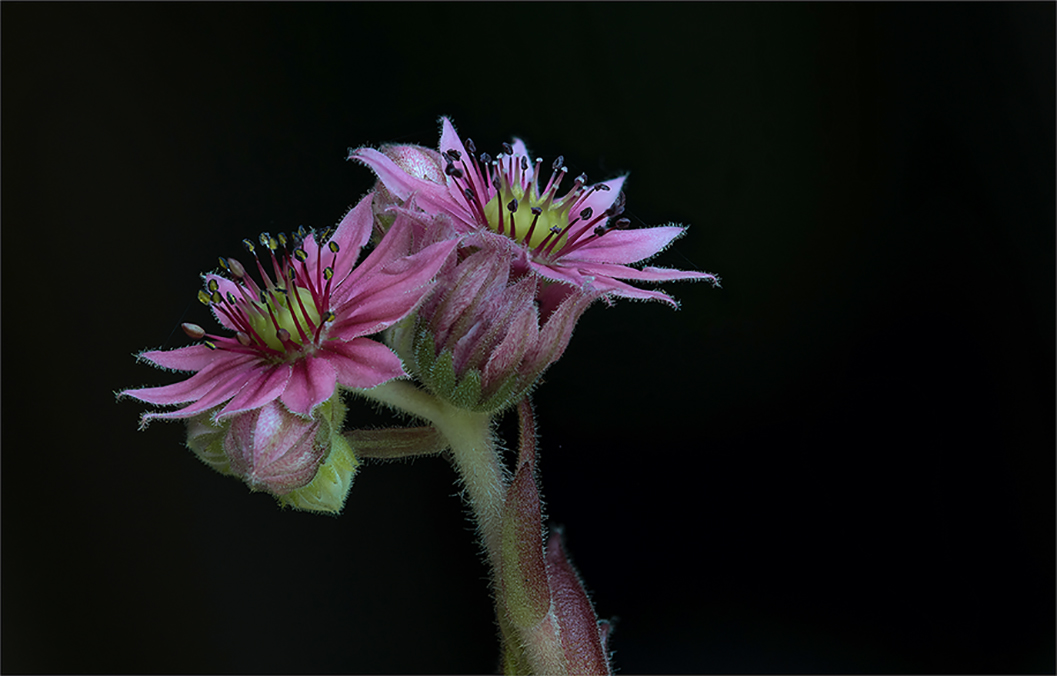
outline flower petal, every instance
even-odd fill
[[[546,279],[557,281],[572,285],[578,287],[583,287],[587,282],[578,270],[578,266],[572,265],[566,265],[561,261],[549,264],[545,264],[529,259],[529,267],[538,275]]]
[[[360,279],[358,285],[353,285],[353,292],[336,312],[338,318],[330,329],[330,334],[342,340],[370,334],[389,326],[406,316],[421,300],[430,289],[428,284],[457,245],[457,239],[431,245],[417,254],[392,261],[368,277]]]
[[[158,405],[173,405],[196,400],[204,396],[223,382],[239,376],[243,372],[249,372],[257,358],[253,356],[217,350],[215,359],[200,371],[186,380],[160,387],[132,389],[121,392],[121,396],[130,396],[145,402]]]
[[[289,364],[280,364],[256,369],[252,378],[224,408],[218,413],[217,418],[222,419],[245,411],[263,407],[273,401],[282,394],[290,379],[292,370]]]
[[[219,378],[212,381],[212,389],[185,408],[174,411],[159,413],[148,413],[142,416],[142,425],[155,418],[162,419],[176,419],[190,417],[219,405],[239,392],[254,375],[253,370],[244,369],[233,373],[230,378]]]
[[[386,346],[367,338],[357,338],[351,341],[329,341],[324,344],[322,355],[337,372],[337,380],[343,387],[366,389],[374,387],[390,380],[406,375],[399,358]]]
[[[348,276],[357,260],[361,250],[370,237],[373,225],[372,200],[374,194],[368,193],[359,203],[347,212],[340,222],[331,239],[339,246],[339,250],[336,261],[333,266],[334,278],[338,280],[344,279]]]
[[[590,207],[595,214],[600,214],[607,210],[616,201],[626,179],[626,176],[622,176],[608,181],[601,182],[600,185],[606,185],[609,189],[608,191],[595,189],[583,201],[582,206],[577,208]]]
[[[180,371],[200,371],[214,361],[218,353],[202,344],[198,344],[166,351],[146,351],[138,355],[138,359],[149,361],[162,368]]]
[[[592,283],[592,287],[598,291],[606,294],[630,299],[649,300],[656,300],[667,303],[674,308],[678,309],[678,302],[667,294],[660,291],[641,289],[609,277],[598,277]]]
[[[455,166],[466,164],[467,169],[472,166],[470,156],[449,118],[441,117],[441,135],[438,147],[442,154],[449,150],[455,150],[460,154],[460,159]],[[463,180],[470,182],[471,187],[476,195],[481,196],[487,194],[488,186],[484,185],[476,171],[464,170]],[[461,193],[463,188],[458,185],[453,177],[448,176],[446,181],[449,193],[454,198],[454,193]],[[465,212],[469,217],[469,210]],[[472,222],[472,215],[469,222]]]
[[[578,266],[581,273],[597,277],[605,277],[646,281],[704,280],[710,281],[715,285],[719,279],[713,274],[700,272],[651,267],[640,269],[619,265],[600,263],[583,263]]]
[[[635,263],[651,257],[662,251],[673,241],[685,233],[686,228],[671,226],[626,230],[612,230],[600,237],[596,237],[566,257],[567,261],[584,261],[598,263],[607,263],[626,264]]]
[[[352,152],[349,157],[359,161],[373,170],[385,187],[400,199],[405,200],[414,194],[419,205],[427,211],[442,211],[462,221],[472,223],[472,216],[463,205],[452,197],[446,185],[439,185],[413,176],[397,166],[392,160],[379,151],[369,148],[361,148]]]
[[[310,417],[314,408],[328,399],[334,394],[337,378],[336,369],[325,356],[312,356],[298,360],[292,364],[292,373],[286,388],[280,398],[291,412]]]

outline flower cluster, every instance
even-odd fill
[[[439,149],[403,145],[353,149],[348,155],[376,172],[377,185],[330,230],[261,236],[244,242],[252,262],[221,257],[219,270],[203,275],[204,288],[197,294],[226,332],[216,335],[195,324],[183,324],[184,332],[198,344],[166,351],[146,350],[138,358],[161,368],[193,374],[172,385],[128,389],[119,394],[168,408],[142,414],[141,427],[154,419],[186,420],[188,448],[206,464],[297,509],[336,513],[342,510],[362,457],[383,459],[449,451],[471,506],[490,566],[507,673],[612,673],[608,652],[609,623],[599,620],[557,530],[544,540],[538,480],[535,427],[529,393],[564,352],[578,319],[594,301],[627,298],[678,304],[661,290],[637,288],[630,283],[705,279],[718,287],[719,278],[709,273],[639,266],[686,232],[679,226],[634,228],[625,215],[624,176],[591,185],[583,174],[569,181],[562,156],[552,162],[547,176],[542,158],[532,158],[521,139],[505,145],[495,159],[459,137],[448,118],[442,118]],[[346,430],[345,395],[358,395],[423,420],[422,427]],[[521,426],[518,457],[513,475],[505,468],[494,433],[497,414],[516,407]]]
[[[151,404],[183,407],[145,413],[141,419],[187,419],[190,447],[207,463],[291,504],[310,504],[293,493],[319,490],[313,483],[329,472],[331,485],[347,487],[358,461],[342,435],[344,391],[365,391],[398,378],[414,378],[431,394],[462,410],[492,413],[508,408],[525,395],[564,351],[578,318],[595,300],[619,297],[677,303],[662,291],[634,287],[626,281],[719,280],[713,274],[632,265],[657,254],[685,232],[683,227],[633,228],[623,213],[625,176],[590,185],[583,174],[570,182],[561,156],[551,163],[549,177],[519,138],[493,158],[459,137],[449,119],[442,117],[439,149],[403,145],[353,149],[349,155],[375,171],[379,183],[332,230],[260,236],[243,242],[253,259],[248,267],[234,258],[220,258],[220,270],[205,275],[200,298],[230,335],[215,335],[194,324],[183,324],[184,332],[199,344],[168,351],[147,350],[138,357],[161,368],[193,372],[186,380],[166,386],[130,389],[120,393]],[[344,497],[319,501],[333,512],[343,505]],[[373,232],[375,245],[369,256],[356,265]],[[368,337],[384,331],[383,343]]]

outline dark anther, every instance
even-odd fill
[[[319,241],[321,247],[323,243],[328,241],[334,233],[334,228],[330,227],[324,230]]]
[[[464,193],[468,200],[473,200],[475,196],[474,192],[469,188],[465,188]]]
[[[482,152],[479,158],[481,163],[486,164],[491,163],[492,157],[488,153]]]
[[[597,190],[604,191],[609,191],[610,187],[604,183],[600,183],[595,186],[596,191]]]
[[[229,303],[233,305],[236,303],[236,299],[233,293],[229,291],[227,292],[226,293],[226,297]]]
[[[210,292],[216,292],[219,288],[219,283],[214,279],[209,279],[207,283],[207,287]]]
[[[564,163],[564,156],[559,155],[552,164],[552,169],[555,173],[560,170]]]
[[[462,170],[450,162],[445,168],[445,174],[453,177],[457,179],[462,178],[463,174]]]
[[[229,268],[226,259],[222,257],[218,258],[220,266],[226,271],[230,269]]]
[[[513,151],[512,146],[508,143],[504,143],[503,142],[502,147],[504,151],[507,155],[512,155]]]
[[[587,207],[580,212],[580,217],[585,220],[590,219],[593,213],[592,207]]]
[[[244,246],[251,254],[255,254],[255,248],[252,242],[248,239],[244,239],[242,242]]]
[[[615,222],[614,227],[621,230],[626,229],[630,226],[630,220],[626,218],[620,218]]]
[[[511,202],[507,204],[507,209],[512,213],[517,211],[518,207],[518,202],[516,198],[511,200]]]
[[[288,241],[286,235],[281,232],[277,234],[277,238],[280,245],[286,249]]]
[[[457,161],[461,159],[461,153],[456,149],[450,149],[444,152],[450,161]]]
[[[609,230],[603,225],[599,225],[594,228],[594,232],[596,236],[600,237],[605,234]]]
[[[538,216],[542,214],[542,209],[539,207],[532,207],[530,210],[533,215]]]
[[[616,217],[623,213],[626,200],[625,193],[619,192],[617,198],[614,203],[606,210],[606,214],[610,217]]]
[[[492,186],[497,190],[501,189],[500,188],[500,183],[498,177],[493,177],[492,182]]]
[[[293,253],[295,258],[299,261],[304,262],[307,260],[308,256],[306,251],[302,248],[297,248]]]
[[[297,236],[299,241],[303,241],[307,236],[307,232],[303,225],[298,227]]]
[[[332,253],[337,253],[341,249],[340,248],[337,242],[331,241],[327,244],[329,249]]]
[[[522,171],[526,171],[527,169],[528,164],[527,159],[524,155],[523,157],[522,155],[520,164]]]
[[[471,139],[467,138],[464,145],[467,150],[472,156],[476,151],[475,145]]]
[[[259,236],[259,241],[262,246],[268,247],[270,242],[271,238],[270,234],[266,232],[262,232]]]

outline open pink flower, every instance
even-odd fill
[[[619,297],[660,300],[676,306],[676,301],[663,292],[640,289],[619,280],[660,281],[704,279],[718,286],[719,278],[714,274],[652,267],[636,268],[629,266],[654,256],[686,231],[680,226],[628,229],[630,221],[622,217],[624,176],[587,187],[586,175],[575,178],[571,189],[560,198],[556,194],[567,172],[560,156],[552,165],[552,176],[542,185],[542,159],[530,159],[525,144],[518,138],[494,159],[484,153],[477,157],[473,141],[462,142],[448,118],[443,118],[439,152],[415,146],[393,146],[381,149],[359,148],[349,154],[372,169],[389,193],[402,201],[414,196],[416,205],[427,212],[448,214],[462,232],[490,232],[502,236],[519,250],[519,264],[543,278]],[[438,161],[445,164],[443,181],[437,175]]]
[[[236,333],[234,337],[212,336],[196,325],[184,324],[185,332],[204,343],[168,351],[146,351],[139,356],[162,368],[196,372],[185,381],[161,387],[125,390],[121,393],[154,405],[189,404],[175,411],[146,413],[141,420],[187,418],[226,403],[215,415],[217,420],[262,407],[279,398],[290,412],[310,418],[314,409],[333,395],[337,384],[351,388],[370,388],[405,374],[399,359],[388,347],[366,338],[408,316],[431,287],[430,282],[457,242],[440,242],[409,256],[413,230],[408,220],[399,216],[386,236],[358,267],[354,265],[372,230],[371,194],[367,196],[344,217],[332,236],[300,232],[291,239],[261,234],[259,248],[247,239],[244,243],[253,255],[263,282],[257,283],[235,259],[220,259],[227,275],[205,274],[206,289],[198,295],[224,327]],[[270,264],[274,278],[265,270]]]

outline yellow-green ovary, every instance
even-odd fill
[[[499,209],[502,208],[503,226],[503,234],[511,237],[511,213],[506,207],[515,196],[518,200],[518,210],[513,213],[514,233],[516,241],[524,242],[535,217],[531,212],[532,204],[519,189],[513,194],[498,194],[485,205],[484,212],[490,229],[499,233]],[[564,229],[568,223],[566,213],[553,209],[547,209],[542,211],[532,231],[532,236],[526,243],[529,248],[534,248],[540,245],[551,232],[551,228]],[[554,250],[559,249],[564,243],[567,233],[563,233],[558,243],[554,245]]]
[[[301,300],[300,304],[291,293],[288,300],[287,295],[277,292],[269,294],[268,305],[271,309],[279,326],[289,332],[291,340],[299,344],[303,343],[298,325],[310,338],[313,332],[305,316],[306,312],[312,326],[318,326],[320,317],[311,293],[308,289],[293,285],[293,290]],[[277,330],[267,309],[261,308],[256,312],[247,313],[251,326],[269,347],[281,351],[285,349],[276,334]]]

